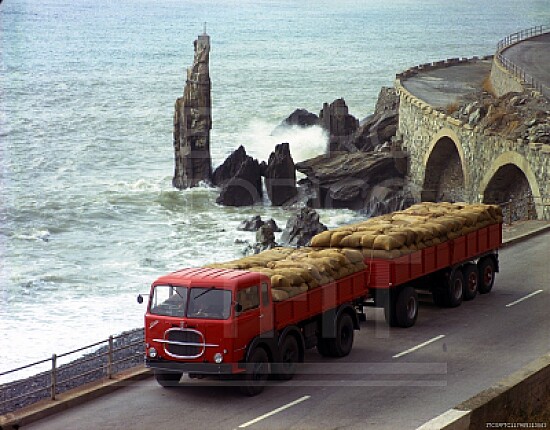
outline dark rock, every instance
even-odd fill
[[[276,146],[275,151],[271,153],[266,167],[264,173],[266,180],[266,189],[270,200],[273,206],[280,206],[297,195],[295,166],[290,152],[288,143],[283,143]]]
[[[264,222],[258,214],[242,222],[237,229],[241,231],[255,231],[259,230],[263,225],[267,226],[274,232],[280,232],[281,230],[273,219],[270,219]]]
[[[216,199],[216,203],[227,206],[250,206],[262,199],[262,184],[260,172],[260,166],[257,160],[248,156],[241,165],[235,176],[225,183],[218,198]]]
[[[228,181],[236,175],[241,166],[247,158],[248,156],[244,147],[241,145],[234,151],[233,151],[223,163],[223,164],[217,167],[214,172],[212,178],[212,183],[216,186],[222,186]]]
[[[194,42],[194,59],[192,67],[187,70],[187,77],[183,97],[177,99],[175,106],[174,120],[173,143],[175,154],[175,170],[172,185],[179,189],[194,187],[202,181],[210,181],[212,173],[210,150],[210,131],[212,127],[211,110],[211,83],[209,75],[209,62],[210,40],[209,35],[203,34]]]
[[[327,230],[327,227],[319,221],[319,216],[316,211],[307,207],[304,207],[294,216],[289,219],[281,237],[281,241],[284,245],[301,247],[309,244],[313,236],[326,230]]]
[[[374,150],[378,147],[390,141],[396,134],[398,127],[398,112],[395,110],[387,110],[379,114],[374,114],[366,119],[349,139],[346,146],[339,149],[347,149],[351,152],[357,150],[365,152]]]
[[[281,125],[286,126],[296,126],[305,127],[317,125],[319,124],[319,117],[315,114],[308,111],[304,109],[296,109],[292,114],[283,121]]]
[[[383,181],[393,178],[403,178],[405,171],[403,166],[406,154],[399,152],[372,152],[368,153],[358,152],[353,153],[345,152],[337,152],[320,156],[296,164],[297,170],[305,174],[308,178],[299,182],[314,194],[308,203],[312,207],[364,209],[370,188]]]
[[[258,245],[259,251],[260,252],[264,250],[272,248],[277,246],[277,243],[275,241],[275,237],[273,229],[269,225],[265,224],[265,225],[261,226],[256,233],[256,241]]]
[[[349,136],[355,132],[359,125],[359,120],[349,114],[347,106],[344,99],[338,99],[329,104],[325,102],[319,116],[319,123],[329,134],[329,152],[334,150],[347,141]]]

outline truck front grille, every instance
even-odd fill
[[[208,344],[205,341],[204,335],[199,331],[194,329],[180,328],[171,328],[165,331],[164,339],[154,339],[154,341],[162,343],[166,354],[174,358],[185,359],[195,359],[200,357],[204,354],[206,347],[218,347],[218,345]]]

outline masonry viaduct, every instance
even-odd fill
[[[430,70],[479,60],[474,59],[453,59],[414,67],[396,76],[395,86],[400,98],[398,133],[409,156],[409,169],[408,176],[409,188],[416,200],[437,200],[500,203],[520,197],[525,200],[519,204],[529,213],[531,218],[550,220],[550,195],[547,189],[550,177],[550,145],[536,142],[512,141],[452,117],[421,100],[405,88],[403,82],[409,77]],[[501,52],[506,46],[499,45],[497,53],[492,59],[491,82],[498,95],[511,91],[536,92],[537,88],[530,85],[508,65],[503,63]],[[514,43],[527,39],[518,37]]]

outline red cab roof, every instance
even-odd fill
[[[232,287],[238,284],[251,284],[258,283],[261,277],[266,278],[261,280],[268,280],[267,276],[257,272],[252,272],[240,270],[203,268],[187,268],[160,277],[153,283],[156,285],[177,284],[181,285],[198,284],[214,285],[219,286]]]

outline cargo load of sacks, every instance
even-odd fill
[[[455,203],[432,203],[426,202],[414,205],[407,209],[382,216],[369,219],[356,224],[348,225],[320,233],[312,238],[311,246],[317,248],[353,248],[361,251],[365,258],[394,258],[456,238],[492,224],[502,223],[502,212],[499,206],[495,205]]]
[[[281,301],[310,290],[365,269],[364,258],[360,250],[354,249],[316,249],[305,247],[300,249],[286,248],[276,248],[262,252],[258,254],[223,263],[217,263],[204,266],[210,268],[246,270],[246,271],[262,273],[270,277],[272,285],[272,296],[274,301]]]

